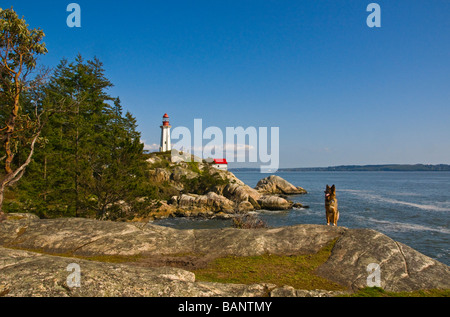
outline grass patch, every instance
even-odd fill
[[[77,258],[83,259],[85,260],[97,262],[114,263],[128,263],[137,262],[143,259],[143,256],[139,254],[139,255],[124,256],[114,255],[110,255],[88,256],[74,256]]]
[[[201,281],[225,283],[247,284],[262,283],[270,283],[278,286],[289,285],[297,289],[311,290],[318,289],[337,291],[342,290],[346,290],[346,288],[338,284],[316,275],[315,270],[322,264],[326,262],[330,255],[336,241],[335,240],[316,254],[287,256],[273,255],[267,254],[259,256],[243,257],[230,256],[214,260],[204,269],[195,270],[196,280]]]
[[[422,290],[410,292],[390,292],[386,291],[381,288],[377,287],[366,287],[352,294],[344,295],[341,297],[450,297],[450,290]]]
[[[7,213],[5,214],[8,220],[18,220],[27,219],[26,215],[23,216],[19,215],[11,215]]]
[[[188,162],[186,163],[190,170],[198,174],[201,174],[202,172],[199,167],[199,166],[198,162]]]

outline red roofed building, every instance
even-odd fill
[[[226,159],[214,159],[212,167],[222,170],[228,170],[228,163]]]

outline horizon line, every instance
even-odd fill
[[[277,170],[297,170],[320,169],[326,169],[349,168],[379,168],[400,167],[406,168],[409,167],[425,167],[429,168],[438,167],[446,167],[450,172],[450,164],[446,164],[442,163],[438,164],[429,164],[419,163],[417,164],[370,164],[360,165],[356,164],[342,165],[331,166],[313,167],[281,167]],[[258,171],[259,167],[233,167],[229,170],[249,170],[254,169]]]

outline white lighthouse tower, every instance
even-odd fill
[[[171,141],[171,136],[170,132],[171,128],[169,121],[169,117],[167,113],[163,116],[163,123],[161,127],[161,139],[160,152],[167,152],[172,150]]]

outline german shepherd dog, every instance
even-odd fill
[[[327,225],[329,225],[332,223],[336,227],[339,219],[338,202],[338,201],[336,197],[336,188],[334,184],[331,188],[328,184],[326,187],[325,194],[325,207],[326,211]]]

